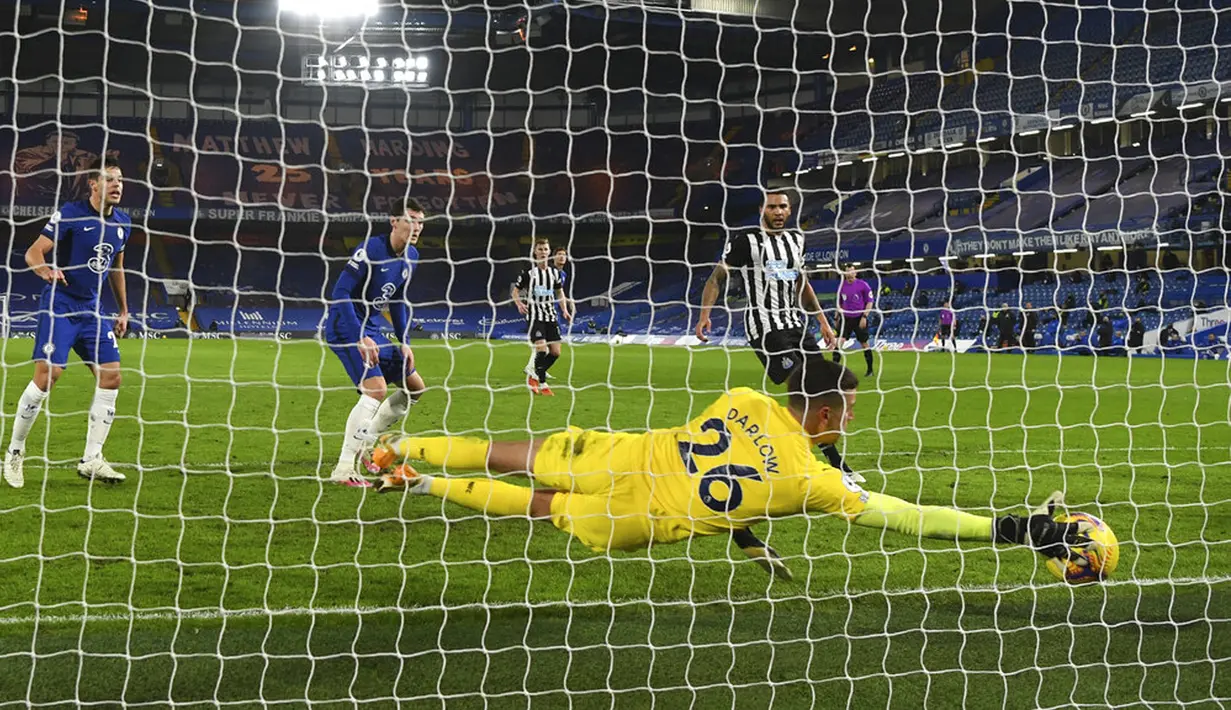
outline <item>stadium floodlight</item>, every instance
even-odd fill
[[[973,259],[974,258],[981,259],[985,259],[992,258],[996,255],[992,253],[982,253],[980,254],[974,255]]]
[[[887,158],[892,159],[902,157],[906,154],[903,152],[895,152],[887,155]]]
[[[1107,246],[1101,246],[1096,249],[1099,251],[1112,251],[1124,249],[1122,245],[1109,245]]]
[[[1029,256],[1036,254],[1035,251],[1026,250],[1024,251],[1015,251],[1012,255],[1016,257]]]
[[[978,139],[977,143],[982,144],[994,141],[998,138],[995,136],[990,136]]]
[[[1018,134],[1022,137],[1024,137],[1036,135],[1040,133],[1042,129],[1033,129]]]
[[[905,260],[909,263],[917,263],[926,260],[922,257],[910,257]]]
[[[1194,102],[1181,105],[1176,109],[1179,111],[1183,111],[1195,108],[1200,108],[1204,106],[1204,104],[1200,102]]]
[[[1141,111],[1130,114],[1130,118],[1140,118],[1149,116],[1154,115],[1155,111],[1151,110]]]
[[[1169,243],[1165,242],[1159,242],[1156,246],[1156,248],[1167,248],[1171,246]]]
[[[1052,131],[1055,132],[1065,131],[1073,128],[1076,124],[1070,123],[1064,124],[1057,125],[1051,128]]]
[[[964,146],[964,142],[957,142],[945,145],[945,149],[951,149],[960,148]]]
[[[1112,116],[1101,118],[1091,121],[1091,124],[1094,125],[1106,123],[1111,122],[1116,120],[1116,117]]]
[[[1075,253],[1079,251],[1077,248],[1064,248],[1060,249],[1054,249],[1054,253],[1058,254],[1067,253]]]
[[[322,20],[352,17],[366,17],[375,14],[379,7],[379,0],[279,0],[278,7],[280,12],[299,15],[320,17]]]
[[[784,172],[783,174],[782,172],[782,177],[791,177],[793,173],[789,172]]]
[[[931,147],[927,147],[916,151],[916,154],[925,154],[935,152],[935,148]]]
[[[874,260],[873,263],[874,266],[888,265],[892,263],[891,260]]]
[[[1227,97],[1220,100],[1221,103],[1226,103],[1231,102],[1231,97]]]
[[[357,53],[347,54],[338,53],[330,55],[306,55],[303,60],[303,79],[311,81],[361,85],[376,88],[383,86],[425,86],[428,80],[428,73],[422,70],[414,71],[417,66],[426,66],[428,61],[426,56],[386,55],[368,53],[362,54]],[[327,71],[332,66],[333,72]]]
[[[836,167],[839,167],[853,165],[853,161],[851,160],[845,160],[837,163],[836,162]]]
[[[420,55],[415,58],[415,68],[421,71],[428,69],[429,62],[428,58],[424,55]]]

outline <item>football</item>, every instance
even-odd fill
[[[1061,522],[1089,523],[1089,528],[1085,531],[1093,543],[1086,549],[1077,551],[1074,557],[1066,561],[1054,558],[1047,559],[1047,567],[1057,578],[1070,584],[1083,584],[1105,580],[1115,571],[1119,556],[1118,541],[1114,533],[1108,525],[1100,519],[1090,514],[1077,512],[1057,518]]]

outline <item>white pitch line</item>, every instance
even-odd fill
[[[766,601],[772,603],[785,603],[807,599],[825,599],[837,597],[853,597],[883,594],[893,596],[919,594],[1009,592],[1070,589],[1079,594],[1078,588],[1056,582],[1047,584],[990,584],[932,588],[918,587],[902,587],[883,589],[830,589],[807,596],[797,595],[776,598],[759,595],[743,595],[710,600],[704,599],[670,598],[655,600],[642,597],[629,597],[579,602],[510,602],[461,604],[449,607],[437,606],[384,607],[374,606],[344,607],[288,607],[272,609],[199,609],[179,611],[142,611],[126,613],[74,614],[66,615],[35,615],[16,617],[0,617],[0,626],[35,624],[66,624],[96,622],[139,622],[143,621],[216,620],[251,617],[326,616],[434,611],[456,611],[468,609],[510,609],[563,607],[585,608],[609,604],[626,605],[645,604],[663,606],[734,602]],[[1207,577],[1113,579],[1091,587],[1134,587],[1218,585],[1231,582],[1231,575]]]

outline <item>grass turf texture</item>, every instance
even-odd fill
[[[773,582],[720,536],[637,554],[595,555],[545,523],[485,519],[432,498],[376,495],[320,483],[331,467],[354,395],[333,357],[314,342],[126,341],[125,384],[106,455],[130,476],[120,487],[92,486],[74,477],[93,382],[75,365],[60,382],[30,439],[26,489],[0,488],[0,705],[89,703],[343,705],[361,702],[427,707],[654,707],[1029,706],[1207,703],[1231,699],[1231,432],[1227,364],[1014,356],[878,355],[878,375],[863,385],[845,451],[872,491],[984,513],[1018,510],[1060,487],[1073,506],[1108,520],[1123,543],[1115,584],[1067,589],[1026,550],[922,540],[849,527],[839,520],[800,517],[758,526],[793,566],[797,582]],[[554,370],[556,398],[529,398],[521,374],[525,346],[472,342],[416,349],[418,365],[434,388],[408,418],[409,428],[519,438],[572,425],[629,429],[682,424],[726,387],[761,383],[757,360],[747,351],[572,347]],[[28,379],[27,341],[8,341],[4,389],[5,439],[17,398]]]

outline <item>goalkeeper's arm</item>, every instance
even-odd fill
[[[1061,523],[1054,519],[1054,508],[1063,502],[1060,492],[1053,493],[1043,505],[1028,516],[1006,515],[994,518],[975,515],[944,507],[915,505],[892,496],[866,491],[868,499],[865,508],[851,520],[859,526],[893,530],[910,536],[953,540],[977,540],[1008,544],[1028,545],[1041,554],[1050,557],[1067,557],[1070,547],[1079,547],[1090,543],[1080,523]]]

